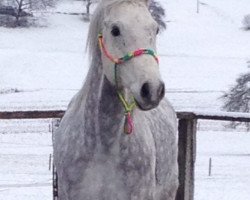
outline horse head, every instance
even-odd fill
[[[158,25],[152,17],[147,5],[147,1],[141,0],[119,2],[119,5],[106,6],[102,15],[103,20],[101,26],[99,38],[101,52],[101,59],[104,73],[109,82],[115,86],[118,90],[129,93],[129,95],[133,97],[136,103],[141,110],[149,110],[157,106],[164,96],[165,92],[165,88],[159,72],[158,59],[156,55],[156,37],[159,30]],[[107,0],[106,3],[111,1],[113,0]]]

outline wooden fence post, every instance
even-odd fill
[[[52,190],[53,200],[57,200],[58,198],[58,179],[56,169],[54,163],[53,164],[52,179],[53,181],[52,186]],[[55,132],[56,130],[59,126],[61,119],[52,119],[52,143],[54,146],[54,142]]]
[[[200,9],[200,2],[201,1],[197,0],[197,8],[196,12],[199,13]]]
[[[208,175],[211,176],[212,172],[212,158],[209,158],[209,168],[208,172],[209,170]]]
[[[194,176],[196,153],[196,133],[197,119],[180,119],[179,121],[178,130],[179,134],[178,147],[179,152],[178,154],[179,176],[179,187],[177,193],[176,200],[193,200],[194,198]]]
[[[51,130],[52,134],[52,144],[54,144],[54,137],[56,129],[59,127],[61,119],[55,118],[54,119],[53,118],[51,122],[52,128]]]

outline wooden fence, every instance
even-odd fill
[[[201,119],[208,120],[238,121],[239,122],[250,122],[250,114],[240,113],[235,114],[235,113],[222,112],[218,113],[198,112],[177,112],[177,116],[179,120],[178,129],[179,139],[178,143],[179,153],[178,157],[179,171],[179,186],[176,198],[176,200],[194,200],[194,174],[195,170],[196,150],[196,136],[197,120]],[[53,110],[49,111],[20,111],[0,112],[0,120],[11,119],[30,119],[53,118],[62,118],[64,114],[65,110]]]

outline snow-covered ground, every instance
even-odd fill
[[[40,128],[47,123],[47,130],[40,131],[43,129],[36,129],[39,132],[26,132],[20,133],[20,128],[22,127],[28,128],[22,123],[16,124],[19,129],[10,133],[11,126],[5,134],[2,133],[3,127],[1,127],[0,142],[0,200],[14,200],[18,199],[23,200],[52,200],[52,173],[49,169],[49,157],[52,152],[51,137],[51,133],[47,132],[49,131],[48,122],[40,121],[39,126]],[[33,130],[38,122],[33,122],[29,120],[29,125],[32,125]],[[16,122],[8,122],[9,125]],[[0,125],[4,126],[3,121]]]
[[[250,140],[250,134],[231,132],[201,131],[197,133],[197,152],[195,176],[195,200],[245,200],[249,199],[250,193],[249,187],[250,181],[250,150],[249,146]],[[211,176],[208,176],[209,162],[210,157],[212,160],[212,172]]]
[[[1,128],[0,132],[5,132],[5,134],[0,134],[0,199],[9,200],[14,200],[18,199],[25,200],[52,200],[52,180],[51,171],[49,171],[49,156],[52,152],[51,139],[51,134],[48,120],[36,122],[30,120],[26,120],[22,123],[14,120]],[[246,133],[215,131],[199,131],[197,134],[197,152],[196,165],[195,188],[195,200],[248,200],[250,193],[249,187],[250,181],[250,150],[249,146],[250,140],[250,135]],[[212,175],[208,177],[208,168],[209,158],[212,158]],[[15,128],[19,122],[19,130]]]
[[[241,23],[244,15],[250,14],[250,5],[249,0],[202,0],[199,14],[196,13],[196,0],[160,0],[166,9],[167,17],[167,30],[159,35],[158,44],[158,53],[160,57],[160,67],[167,91],[167,96],[177,110],[190,110],[219,111],[222,103],[219,98],[234,81],[239,74],[248,70],[247,63],[250,59],[250,31],[243,31]],[[88,57],[85,51],[85,45],[88,28],[88,23],[84,22],[81,16],[68,15],[57,12],[72,12],[79,13],[84,9],[79,1],[63,1],[56,9],[46,13],[49,26],[38,28],[27,28],[8,29],[0,27],[0,110],[65,109],[70,99],[77,91],[81,87],[88,69]],[[50,121],[17,121],[0,121],[0,199],[10,200],[18,198],[26,200],[51,199],[51,173],[48,169],[48,161],[51,150],[51,136],[49,132]],[[250,183],[250,172],[248,168],[250,164],[250,136],[245,133],[200,131],[198,135],[198,152],[196,168],[196,187],[195,194],[196,200],[245,200],[249,198],[250,191],[247,187]],[[212,177],[207,176],[208,161],[211,156],[213,161]]]

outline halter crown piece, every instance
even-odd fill
[[[149,49],[138,49],[132,52],[130,52],[126,54],[123,57],[119,58],[115,58],[109,53],[105,47],[102,34],[100,33],[98,36],[99,45],[101,50],[104,54],[110,60],[114,63],[114,78],[116,86],[116,89],[118,84],[117,77],[117,68],[118,64],[121,64],[135,57],[142,56],[140,55],[147,54],[153,56],[157,63],[159,63],[159,62],[158,58],[153,50]],[[130,104],[126,101],[122,93],[118,90],[117,89],[118,96],[120,100],[123,105],[125,111],[124,112],[125,118],[124,129],[124,133],[129,134],[131,134],[132,133],[134,128],[134,124],[131,116],[134,108],[136,107],[136,104],[133,96],[132,103]]]

